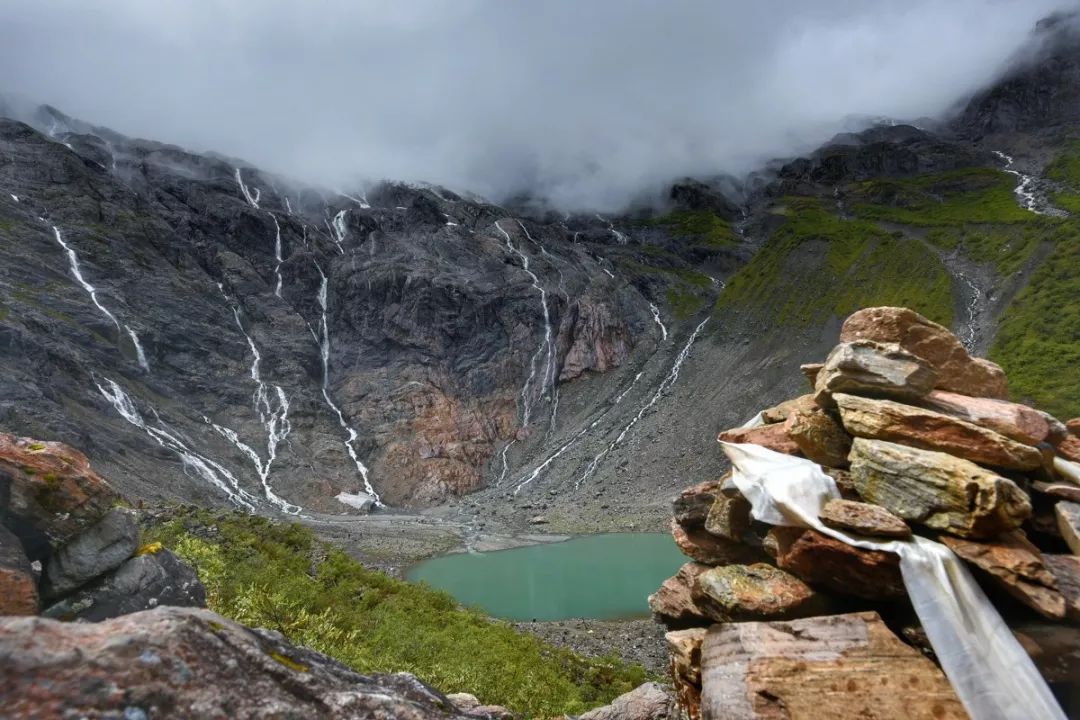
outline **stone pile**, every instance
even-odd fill
[[[1034,408],[1007,400],[1006,374],[991,361],[971,357],[950,331],[905,308],[865,308],[846,319],[838,343],[822,364],[802,366],[810,392],[762,411],[758,425],[721,432],[720,441],[756,444],[818,463],[835,482],[843,498],[828,502],[819,518],[825,526],[870,538],[905,539],[917,534],[943,543],[966,563],[1067,708],[1080,685],[1080,471],[1080,419],[1063,423]],[[769,526],[752,519],[749,504],[728,477],[687,488],[674,502],[673,537],[690,560],[649,599],[655,618],[666,625],[673,677],[682,713],[692,720],[779,718],[967,718],[967,714],[937,664],[908,600],[896,554],[856,548],[811,529]]]

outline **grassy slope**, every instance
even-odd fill
[[[176,519],[147,531],[147,541],[160,541],[194,566],[207,588],[210,608],[247,625],[265,627],[280,631],[293,642],[319,650],[362,672],[410,672],[446,692],[471,692],[487,703],[501,704],[534,717],[554,717],[603,704],[647,679],[644,670],[614,658],[588,659],[549,645],[478,612],[459,608],[451,596],[424,586],[404,582],[365,568],[333,546],[318,541],[308,529],[238,513],[188,510]]]

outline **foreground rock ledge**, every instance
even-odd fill
[[[164,607],[97,623],[66,623],[35,617],[0,617],[0,714],[7,720],[48,720],[73,717],[104,718],[239,718],[329,718],[333,719],[388,718],[415,720],[476,717],[459,712],[447,698],[408,674],[363,676],[314,651],[290,645],[274,632],[249,630],[206,609]]]
[[[894,636],[875,612],[869,612],[781,622],[731,623],[714,625],[707,633],[702,648],[702,720],[816,720],[828,718],[905,718],[909,720],[960,720],[969,718],[944,675],[932,662]]]

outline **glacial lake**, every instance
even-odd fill
[[[569,540],[484,553],[463,553],[437,557],[419,564],[408,571],[407,578],[412,581],[422,581],[451,594],[463,605],[481,609],[494,616],[509,620],[618,619],[648,616],[647,598],[688,559],[678,549],[669,533],[613,533],[577,537]]]

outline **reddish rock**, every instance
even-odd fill
[[[826,526],[839,530],[865,536],[906,539],[911,537],[912,531],[903,520],[882,507],[872,504],[842,499],[829,500],[823,507],[819,518]]]
[[[30,562],[26,556],[18,539],[0,524],[0,616],[9,615],[36,615],[39,609],[39,596],[36,582]]]
[[[812,394],[807,394],[783,402],[778,405],[762,411],[762,418],[764,422],[768,424],[785,422],[793,411],[802,410],[808,410],[816,407],[816,403]]]
[[[842,497],[849,500],[859,501],[860,497],[855,486],[854,481],[849,471],[837,468],[823,467],[824,473],[833,479]]]
[[[1075,463],[1080,463],[1080,438],[1070,434],[1055,445],[1056,452],[1062,457]]]
[[[714,535],[729,540],[739,542],[751,526],[751,505],[740,493],[733,493],[729,496],[720,495],[713,503],[705,523],[705,530]]]
[[[852,720],[856,719],[965,720],[969,718],[944,675],[930,660],[895,636],[874,612],[869,612],[778,622],[726,623],[711,626],[702,646],[702,720]]]
[[[705,615],[698,607],[691,595],[692,589],[697,576],[709,569],[708,565],[692,562],[684,564],[674,576],[664,581],[659,589],[648,598],[649,607],[655,618],[669,627],[681,627],[692,624],[699,624],[705,622]]]
[[[611,305],[605,302],[596,303],[580,299],[568,308],[568,317],[563,320],[563,325],[569,327],[569,345],[562,364],[559,380],[564,381],[576,378],[588,371],[603,372],[622,365],[626,360],[633,346],[631,334],[621,314]]]
[[[1066,615],[1071,620],[1080,620],[1080,557],[1072,555],[1055,555],[1045,554],[1043,558],[1044,563],[1056,580],[1058,589],[1064,598]]]
[[[840,423],[819,407],[801,408],[792,410],[785,422],[784,428],[788,435],[796,444],[805,457],[823,466],[845,468],[848,464],[847,456],[850,450],[851,438]]]
[[[686,720],[701,720],[701,647],[707,631],[704,627],[667,632],[665,636],[671,660],[671,671],[677,702]]]
[[[813,586],[839,594],[850,595],[872,600],[890,600],[905,597],[906,593],[899,567],[899,557],[887,552],[859,549],[810,529],[806,529],[797,535],[787,533],[778,535],[776,561],[778,566]]]
[[[8,528],[18,537],[30,559],[44,561],[54,548],[96,520],[121,499],[118,493],[92,469],[85,455],[62,443],[37,441],[0,432],[0,523]]]
[[[1016,470],[1031,470],[1042,466],[1042,455],[1036,448],[1015,441],[996,432],[942,413],[888,400],[879,400],[837,393],[833,398],[839,408],[841,419],[847,431],[858,437],[895,442],[911,447],[948,453],[977,463]]]
[[[1034,481],[1031,486],[1035,491],[1049,496],[1055,498],[1080,503],[1080,486],[1063,483],[1048,483],[1040,481]]]
[[[1076,437],[1080,438],[1080,418],[1074,418],[1069,420],[1065,422],[1066,427],[1070,434]]]
[[[707,481],[684,489],[673,501],[673,515],[676,522],[687,527],[700,527],[704,524],[714,502],[720,495],[721,481]]]
[[[769,619],[802,617],[823,612],[827,606],[826,598],[798,578],[771,565],[757,563],[752,565],[733,564],[709,569],[697,576],[692,592],[693,599],[709,618],[719,621]]]
[[[1024,604],[1050,619],[1061,619],[1065,617],[1066,608],[1065,599],[1058,590],[1054,574],[1047,568],[1039,551],[1019,530],[999,536],[992,541],[975,541],[943,535],[940,540],[958,556],[982,571],[997,585]]]
[[[251,630],[206,609],[161,607],[97,623],[66,623],[40,618],[0,618],[0,656],[3,660],[0,689],[5,720],[60,720],[64,718],[152,718],[156,720],[186,720],[190,718],[224,718],[250,720],[269,717],[350,720],[358,718],[395,718],[401,720],[465,719],[445,696],[407,674],[361,675],[318,652],[289,644],[280,634],[262,630]]]
[[[884,397],[913,400],[923,397],[933,389],[936,378],[935,372],[927,362],[897,346],[866,341],[841,343],[832,349],[815,381],[815,403],[824,408],[834,407],[830,396],[834,393],[846,393],[876,397]]]
[[[712,565],[718,565],[737,562],[753,562],[762,558],[762,551],[754,547],[715,536],[701,528],[686,528],[673,521],[671,529],[675,543],[685,555],[696,561]]]
[[[724,442],[758,444],[780,453],[795,455],[799,454],[799,447],[787,433],[783,423],[776,423],[753,428],[735,428],[719,433],[718,440]]]
[[[1037,410],[1022,404],[995,399],[969,396],[942,390],[935,390],[920,401],[922,406],[981,426],[999,433],[1019,442],[1034,446],[1046,440],[1050,432],[1050,426],[1044,414]]]
[[[909,309],[900,307],[876,307],[863,309],[852,314],[843,324],[840,335],[840,342],[867,340],[883,343],[894,343],[928,362],[937,373],[936,388],[976,397],[1006,398],[1008,394],[1007,381],[1004,371],[997,365],[987,360],[971,357],[962,344],[949,330]]]

